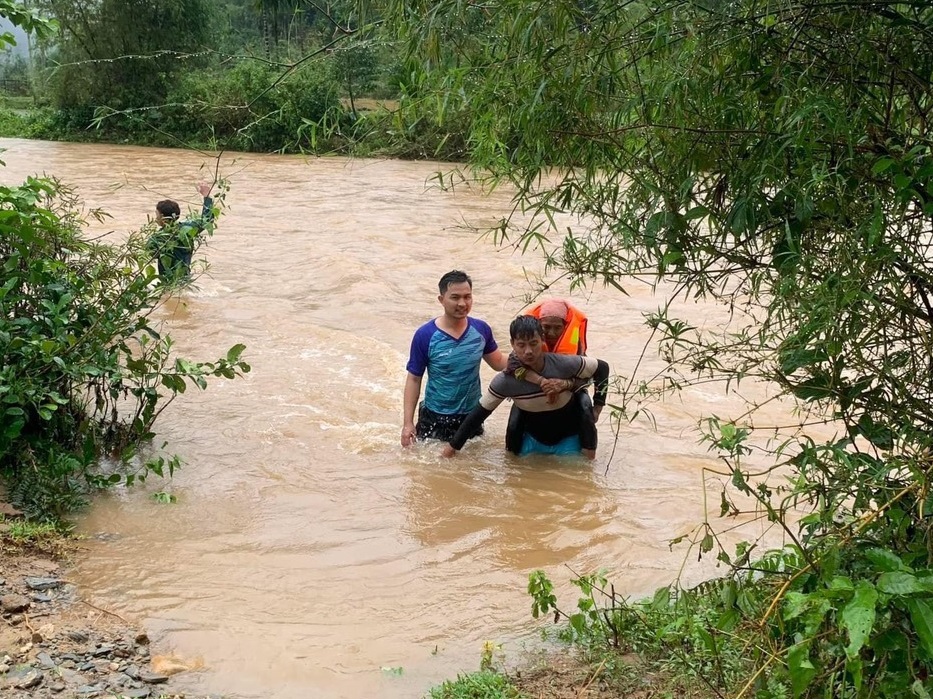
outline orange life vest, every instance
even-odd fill
[[[586,354],[587,344],[586,334],[587,324],[587,316],[568,303],[568,311],[564,319],[566,325],[564,331],[554,347],[548,346],[549,351],[562,354],[577,354],[582,355]],[[529,309],[526,313],[540,319],[542,302]]]

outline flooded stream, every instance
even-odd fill
[[[717,462],[696,439],[695,422],[722,404],[722,393],[693,390],[655,409],[656,427],[644,422],[623,426],[614,450],[607,411],[600,421],[602,444],[595,463],[507,457],[502,446],[507,410],[502,408],[488,420],[486,434],[449,462],[440,458],[437,443],[404,450],[399,444],[405,363],[414,328],[438,313],[436,280],[452,267],[468,271],[474,280],[474,315],[489,321],[501,346],[508,346],[508,325],[544,268],[539,255],[499,248],[459,225],[492,223],[509,209],[508,193],[442,192],[429,184],[440,163],[239,154],[222,156],[219,169],[232,185],[216,234],[197,254],[211,264],[194,289],[159,309],[158,316],[184,356],[209,361],[241,341],[253,372],[240,381],[213,380],[206,392],[188,391],[165,410],[156,431],[186,463],[174,479],[104,496],[78,521],[89,551],[72,575],[90,602],[142,623],[153,639],[154,651],[202,659],[205,669],[176,679],[182,690],[247,698],[419,697],[434,683],[478,667],[483,640],[495,640],[510,658],[538,639],[525,589],[529,572],[542,567],[555,582],[565,606],[574,606],[569,573],[607,568],[618,591],[641,596],[676,577],[684,561],[684,550],[667,544],[703,519],[702,469]],[[4,184],[44,171],[76,187],[87,206],[105,208],[113,217],[93,230],[121,236],[145,223],[158,199],[174,198],[196,209],[195,183],[213,171],[212,157],[182,150],[1,140]],[[629,297],[598,287],[568,296],[590,316],[589,354],[608,360],[614,373],[630,375],[648,337],[641,316],[660,304],[644,284],[632,283]],[[715,569],[691,556],[685,575],[696,582]],[[694,312],[694,323],[716,323],[726,312],[706,307]],[[150,493],[163,488],[178,497],[175,504],[156,503]],[[483,366],[484,386],[493,373]]]

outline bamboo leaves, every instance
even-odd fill
[[[687,387],[758,379],[799,409],[798,418],[776,426],[751,403],[740,421],[698,416],[704,438],[724,464],[719,513],[734,517],[741,497],[754,500],[754,516],[778,524],[804,563],[792,566],[785,550],[733,567],[737,603],[723,614],[747,614],[756,631],[743,648],[762,648],[753,675],[733,695],[754,689],[761,696],[925,696],[924,678],[933,672],[933,589],[928,569],[933,438],[933,222],[933,123],[928,116],[933,100],[933,11],[928,4],[773,2],[658,3],[638,6],[605,2],[489,0],[472,27],[470,51],[456,57],[467,70],[453,75],[426,64],[416,42],[409,44],[425,90],[463,94],[472,165],[515,187],[515,208],[528,219],[525,229],[508,233],[518,249],[542,250],[551,269],[579,284],[601,283],[623,290],[633,276],[676,289],[682,299],[706,298],[728,307],[732,316],[724,327],[700,328],[674,317],[669,307],[645,317],[664,365],[650,380],[632,382],[620,400],[625,414],[638,414],[648,403]],[[442,12],[406,25],[413,38],[455,24],[456,16]],[[726,561],[706,520],[691,545]],[[751,619],[761,587],[771,592],[764,616]],[[698,621],[695,610],[685,610],[675,623],[687,628]],[[706,626],[691,637],[696,648],[714,637]]]

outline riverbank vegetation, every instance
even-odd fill
[[[165,406],[189,386],[205,389],[209,377],[235,378],[250,369],[240,358],[244,346],[233,346],[225,356],[211,362],[195,362],[176,356],[171,337],[162,333],[149,318],[168,290],[159,279],[142,233],[133,236],[125,243],[115,244],[86,235],[86,217],[105,218],[102,211],[86,211],[68,187],[53,179],[30,178],[20,185],[0,187],[0,469],[11,501],[34,517],[55,522],[83,504],[89,492],[119,484],[131,485],[153,474],[171,474],[180,460],[151,447],[153,424]],[[50,34],[51,26],[8,0],[0,0],[0,15],[44,37]]]
[[[933,97],[933,6],[907,3],[815,3],[806,0],[630,3],[425,0],[387,3],[381,10],[407,43],[408,64],[424,104],[435,104],[437,117],[465,115],[470,167],[460,168],[462,177],[514,187],[516,217],[503,219],[495,232],[499,243],[545,254],[552,273],[580,286],[605,284],[623,293],[633,278],[673,290],[673,299],[645,316],[664,367],[655,374],[621,377],[613,416],[619,425],[650,417],[651,403],[694,388],[728,391],[751,380],[768,386],[769,401],[701,418],[698,432],[722,465],[706,471],[707,496],[717,504],[693,534],[671,542],[718,560],[724,577],[690,590],[675,584],[645,603],[631,603],[600,578],[579,577],[583,602],[558,616],[569,624],[564,635],[588,650],[599,647],[604,668],[628,650],[703,684],[708,697],[927,697],[933,689],[933,599],[931,462],[933,377],[933,156],[929,113]],[[673,309],[694,297],[719,302],[732,311],[728,327],[707,328]],[[722,531],[757,518],[768,531],[765,538],[727,546]],[[545,578],[531,579],[536,612],[557,613]],[[796,411],[778,422],[764,409],[777,400]]]
[[[227,2],[225,16],[191,0],[159,3],[165,15],[117,20],[122,3],[101,2],[69,25],[70,2],[58,6],[59,34],[48,43],[47,111],[21,122],[37,137],[87,135],[140,142],[281,151],[333,152],[351,150],[468,159],[461,177],[514,187],[516,217],[503,219],[494,232],[499,243],[545,255],[550,272],[580,286],[604,284],[623,293],[633,278],[675,291],[646,319],[664,368],[647,378],[633,368],[619,380],[613,426],[651,417],[651,404],[691,388],[728,390],[753,380],[769,387],[771,399],[731,413],[701,416],[698,432],[722,465],[705,473],[717,506],[690,536],[671,541],[720,563],[722,578],[690,589],[675,583],[644,602],[630,602],[599,575],[576,578],[582,597],[574,609],[558,608],[549,580],[537,572],[530,581],[534,612],[553,615],[604,677],[630,677],[625,653],[639,655],[638,674],[649,670],[717,697],[928,697],[933,689],[933,569],[931,475],[933,372],[933,169],[930,110],[933,105],[933,9],[928,3],[819,3],[806,0],[623,3],[569,0],[412,1],[330,6],[259,2],[261,22],[250,25],[248,3]],[[729,327],[708,328],[675,312],[677,302],[697,298],[722,303],[732,312]],[[767,536],[727,547],[722,530],[755,519],[765,524]],[[105,33],[116,28],[97,54],[79,42],[82,22]],[[354,106],[361,95],[397,101],[392,110],[367,115]],[[161,21],[191,34],[177,44],[149,34]],[[778,401],[794,407],[793,417],[774,423],[763,409]],[[38,421],[60,409],[52,398],[31,406]],[[205,50],[207,32],[217,30],[233,44]],[[483,677],[491,692],[510,692],[516,687]]]
[[[403,99],[410,89],[395,41],[350,0],[323,4],[303,2],[254,2],[250,0],[168,0],[158,3],[103,2],[90,4],[71,0],[43,0],[37,4],[45,15],[56,19],[56,31],[32,40],[30,58],[10,55],[0,63],[0,135],[51,140],[93,141],[237,151],[377,154],[405,157],[463,158],[462,141],[437,128],[432,115],[414,113]]]
[[[122,245],[87,238],[82,208],[68,188],[54,180],[31,178],[21,185],[0,187],[0,340],[4,357],[0,369],[0,467],[13,502],[36,517],[58,519],[81,505],[90,491],[119,484],[130,485],[152,474],[171,474],[179,460],[151,449],[152,425],[166,405],[189,386],[205,389],[209,377],[233,378],[250,369],[240,358],[243,346],[233,346],[225,356],[211,362],[194,362],[176,356],[170,335],[162,334],[149,317],[166,293],[140,235]]]

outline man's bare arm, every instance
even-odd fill
[[[498,349],[494,351],[483,355],[483,360],[496,371],[504,371],[508,365],[508,358],[503,354],[501,350]]]
[[[401,433],[401,445],[405,447],[409,446],[415,441],[415,423],[414,419],[416,407],[421,393],[422,377],[413,374],[408,372],[406,378],[404,389],[403,406],[403,425]]]
[[[463,447],[469,436],[475,432],[492,413],[495,408],[491,409],[484,408],[481,404],[476,406],[467,416],[461,424],[454,436],[447,445],[443,446],[441,454],[447,458],[454,456]]]

